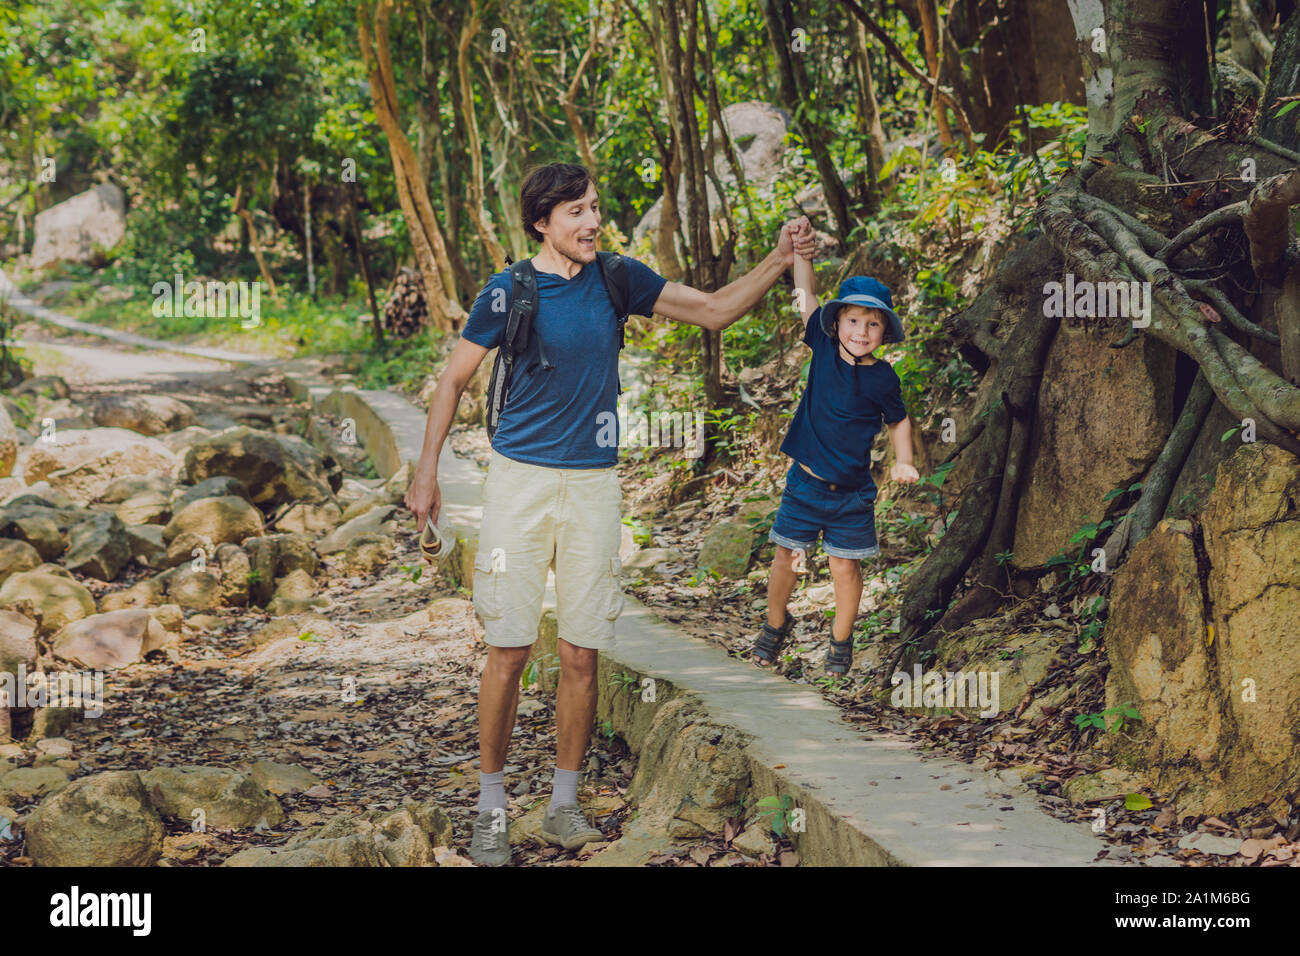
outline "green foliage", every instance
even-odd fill
[[[1131,703],[1125,703],[1115,707],[1107,708],[1098,713],[1082,713],[1075,716],[1072,721],[1080,731],[1093,728],[1104,730],[1110,733],[1122,732],[1126,729],[1129,722],[1142,720],[1139,713]]]
[[[555,654],[545,653],[534,657],[527,663],[522,674],[521,683],[524,689],[529,689],[536,683],[540,675],[544,674],[550,678],[560,671],[559,659]]]
[[[792,819],[792,811],[794,807],[794,799],[788,795],[778,796],[769,796],[761,798],[755,806],[758,811],[757,816],[761,817],[766,816],[770,818],[769,823],[772,833],[779,839],[784,838]]]

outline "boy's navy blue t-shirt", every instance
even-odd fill
[[[571,280],[537,269],[538,305],[528,345],[516,359],[508,395],[491,446],[506,457],[527,463],[556,468],[603,468],[617,464],[618,320],[596,261],[585,265]],[[461,336],[488,349],[499,347],[508,315],[511,281],[508,269],[494,274],[474,302]],[[667,279],[639,261],[624,256],[630,288],[629,313],[650,316]],[[548,372],[541,368],[540,347],[554,368]],[[612,419],[615,442],[608,442],[609,430],[601,427]]]
[[[789,430],[779,450],[828,481],[850,487],[874,486],[869,469],[872,441],[884,422],[892,425],[907,417],[899,378],[887,361],[878,358],[873,364],[851,365],[839,356],[837,343],[822,330],[820,306],[808,319],[803,341],[813,348],[807,383]]]

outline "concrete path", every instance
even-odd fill
[[[838,709],[813,690],[731,657],[716,646],[685,635],[629,596],[616,628],[617,649],[603,656],[602,669],[650,677],[699,700],[712,718],[747,738],[746,748],[756,788],[793,795],[812,821],[807,839],[797,841],[803,862],[815,864],[882,865],[1088,865],[1105,845],[1083,824],[1065,824],[1042,811],[1029,789],[1007,777],[986,773],[956,759],[924,757],[912,741],[894,734],[868,734],[844,722]],[[265,362],[269,370],[285,372],[297,393],[319,407],[356,418],[360,437],[383,475],[419,458],[426,415],[392,392],[335,388],[304,370],[303,363]],[[474,463],[456,457],[447,443],[440,458],[439,479],[448,522],[478,527],[483,473]],[[96,335],[112,332],[69,320],[32,303],[11,302],[31,316]],[[106,338],[153,348],[152,339],[114,334]],[[184,350],[211,359],[219,350]],[[545,606],[554,608],[554,590],[549,588]],[[225,359],[246,363],[246,355]]]

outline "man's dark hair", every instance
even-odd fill
[[[595,182],[588,171],[583,165],[564,163],[553,163],[533,168],[529,171],[522,186],[520,203],[522,224],[526,233],[535,241],[542,242],[543,236],[534,228],[534,223],[540,220],[547,220],[555,205],[580,199],[586,194],[589,183]]]

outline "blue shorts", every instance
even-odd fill
[[[875,557],[879,552],[874,521],[874,505],[877,489],[873,483],[858,489],[831,489],[830,484],[808,473],[796,462],[789,469],[780,506],[769,535],[769,541],[793,550],[802,550],[807,554],[817,542],[819,535],[824,533],[823,550],[830,556],[861,559]]]

